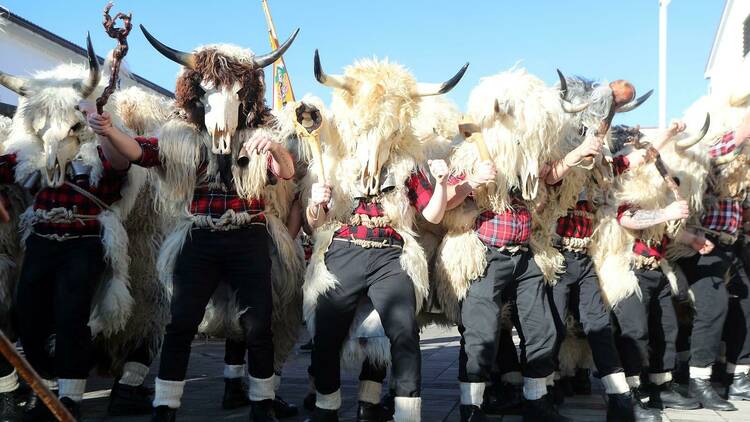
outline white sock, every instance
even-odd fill
[[[421,397],[395,397],[395,403],[394,422],[420,422],[421,418]]]
[[[83,400],[83,395],[85,392],[86,383],[86,379],[65,379],[61,378],[58,380],[59,388],[59,398],[67,397],[75,402],[79,402]]]
[[[520,371],[514,371],[513,372],[509,372],[501,375],[501,381],[509,384],[518,386],[519,385],[523,385],[523,377]]]
[[[626,377],[626,381],[628,385],[631,389],[640,387],[641,383],[640,380],[640,376],[635,375],[637,376],[628,376]]]
[[[0,378],[0,393],[8,393],[14,391],[19,387],[18,378],[16,371],[15,370],[10,374]]]
[[[649,373],[648,375],[649,381],[653,384],[658,386],[666,383],[672,381],[672,376],[671,372],[665,372],[661,373]]]
[[[275,373],[274,376],[274,395],[279,390],[281,383],[281,374],[279,373]]]
[[[176,409],[180,407],[181,403],[181,399],[186,381],[172,381],[156,378],[154,399],[153,404],[154,407],[163,406],[168,406],[169,408]]]
[[[726,367],[726,373],[729,374],[747,374],[750,370],[750,365],[734,364],[727,362]]]
[[[690,378],[697,379],[706,379],[704,380],[710,379],[712,371],[712,367],[710,365],[704,368],[698,367],[690,367],[689,370]]]
[[[463,405],[470,405],[481,406],[483,402],[483,399],[485,387],[485,383],[478,383],[460,382],[460,403]]]
[[[123,367],[123,373],[118,383],[131,386],[138,386],[142,385],[149,371],[148,367],[140,363],[134,362],[126,362]]]
[[[224,364],[224,370],[223,374],[224,378],[228,379],[243,378],[246,374],[246,365],[232,365]]]
[[[537,400],[543,398],[547,393],[547,377],[541,378],[534,378],[524,377],[523,394],[524,398],[528,400]]]
[[[605,394],[622,394],[630,391],[630,387],[623,372],[617,372],[605,376],[600,379],[605,388]]]
[[[359,400],[365,402],[373,404],[379,404],[382,391],[382,384],[377,382],[366,380],[361,380],[359,383]]]
[[[254,401],[272,400],[275,398],[274,381],[275,375],[265,379],[255,378],[248,375],[249,383],[249,400]]]
[[[321,409],[330,410],[338,410],[341,406],[341,394],[340,389],[332,393],[326,394],[316,393],[316,407]]]

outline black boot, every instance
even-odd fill
[[[177,409],[172,409],[167,406],[163,405],[154,408],[152,413],[151,422],[175,422]]]
[[[650,394],[649,406],[653,408],[662,409],[669,408],[683,410],[699,409],[700,403],[694,398],[684,396],[677,391],[672,381],[659,385],[649,384],[649,390]]]
[[[479,406],[473,405],[460,405],[460,412],[461,422],[483,422],[487,421],[485,414]]]
[[[373,404],[368,402],[360,401],[359,402],[357,414],[357,422],[384,422],[384,414],[382,406],[379,404]]]
[[[546,395],[541,398],[536,400],[527,400],[524,407],[523,418],[523,422],[572,422],[572,420],[559,414],[557,410],[553,405],[551,400]]]
[[[278,422],[274,412],[274,400],[270,399],[259,401],[251,401],[250,406],[251,406],[250,417],[250,422]]]
[[[728,400],[739,400],[750,401],[750,375],[744,373],[740,374],[733,374],[729,385],[727,391]]]
[[[228,410],[250,405],[250,400],[248,396],[248,390],[247,386],[244,382],[243,378],[224,378],[225,388],[222,403],[222,408]]]
[[[522,401],[523,401],[522,390],[521,386],[516,386],[509,384],[504,383],[492,385],[485,390],[484,401],[482,409],[487,415],[497,415],[520,414]]]
[[[555,389],[560,391],[556,394],[560,394],[564,397],[571,397],[576,395],[575,384],[575,377],[562,377],[558,380],[556,380],[554,384]]]
[[[299,412],[298,408],[295,405],[288,403],[279,396],[276,396],[274,400],[273,405],[274,412],[277,418],[281,419],[296,416]]]
[[[36,394],[32,394],[29,398],[24,408],[22,420],[25,422],[53,422],[57,420],[41,400]],[[56,390],[54,393],[57,394]]]
[[[661,411],[655,409],[651,409],[646,406],[639,400],[635,399],[632,392],[620,394],[608,394],[607,422],[662,422]]]
[[[580,395],[591,395],[591,384],[590,373],[589,369],[580,368],[576,370],[575,376],[571,379],[572,388],[575,394]]]
[[[0,422],[20,422],[22,415],[21,409],[18,405],[18,399],[16,390],[11,392],[0,393]]]
[[[686,385],[689,383],[689,363],[686,361],[678,361],[676,368],[672,372],[673,381],[677,383],[677,384]]]
[[[393,421],[395,412],[395,390],[392,390],[382,399],[381,406],[383,410],[384,420],[387,421]]]
[[[74,420],[81,420],[82,415],[80,403],[74,401],[68,397],[63,397],[60,401],[66,408],[73,417]]]
[[[690,378],[689,391],[690,396],[698,401],[704,408],[719,411],[733,411],[738,410],[732,404],[720,397],[711,384],[710,380],[695,378]]]
[[[311,412],[315,410],[316,394],[313,392],[307,394],[303,400],[303,408]]]
[[[145,415],[152,412],[151,395],[151,390],[143,385],[137,386],[131,386],[120,383],[116,381],[112,388],[109,400],[108,409],[108,415],[113,416],[138,415]]]
[[[556,406],[563,405],[566,395],[565,387],[558,381],[554,384],[547,387],[548,393],[547,395],[549,400]],[[570,390],[572,393],[572,388]],[[569,384],[571,387],[573,386]]]
[[[339,422],[338,414],[338,410],[333,410],[323,409],[315,407],[311,416],[304,422]]]

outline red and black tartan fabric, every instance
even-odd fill
[[[567,215],[558,219],[557,227],[556,231],[559,236],[571,238],[590,238],[593,233],[593,221],[587,216],[593,212],[590,204],[587,200],[582,200],[577,203],[574,209],[569,210]]]
[[[265,217],[262,213],[266,205],[261,197],[248,199],[239,196],[234,188],[227,190],[212,188],[205,184],[199,184],[195,189],[189,212],[194,215],[205,215],[217,219],[221,217],[229,210],[239,213],[259,214],[252,222],[265,222]],[[142,148],[142,157],[134,163],[143,167],[157,167],[163,165],[159,156],[158,139],[137,137],[136,140]],[[196,171],[199,181],[206,175],[207,163],[203,162]]]
[[[715,159],[719,157],[727,155],[735,152],[736,148],[735,135],[734,131],[730,131],[717,140],[709,149],[709,154],[710,158]]]
[[[743,211],[741,201],[730,198],[718,199],[715,204],[712,204],[705,207],[701,223],[704,228],[714,231],[727,233],[732,235],[736,234],[739,229],[743,219]]]
[[[626,156],[622,155],[613,157],[612,166],[614,175],[619,175],[624,173],[628,170],[630,165],[629,161]]]
[[[410,203],[418,212],[422,212],[428,204],[433,194],[433,189],[427,176],[421,170],[416,172],[406,181],[407,195]],[[401,236],[391,227],[383,227],[369,228],[362,225],[345,225],[335,232],[334,237],[342,238],[369,239],[375,238],[384,239],[402,240]],[[366,199],[360,199],[352,214],[361,214],[370,217],[379,217],[384,215],[382,208],[380,204]]]
[[[669,239],[665,234],[659,242],[646,242],[640,239],[636,239],[634,244],[633,251],[635,254],[647,257],[653,257],[657,259],[663,259]],[[617,219],[619,223],[621,219],[626,212],[634,210],[632,206],[628,204],[624,204],[618,208]]]
[[[15,167],[17,163],[15,154],[8,154],[0,156],[0,184],[10,184],[15,183]]]
[[[510,209],[498,214],[490,210],[485,211],[480,214],[475,221],[474,225],[474,229],[481,241],[487,246],[497,248],[527,245],[531,234],[531,213],[522,201],[517,198],[513,198]],[[450,175],[448,182],[451,185],[455,185],[465,180],[466,175]],[[473,194],[467,197],[473,201]]]
[[[87,216],[97,216],[102,211],[98,205],[66,184],[58,188],[43,188],[36,194],[33,206],[33,210],[50,210],[56,208],[64,208],[76,214]],[[77,184],[109,206],[121,198],[120,192],[126,180],[127,170],[115,170],[105,156],[99,146],[98,153],[103,166],[102,176],[97,186],[91,186],[87,184]],[[96,220],[83,220],[78,222],[68,223],[38,223],[34,225],[34,231],[40,234],[64,236],[88,236],[100,234],[100,223]],[[4,169],[0,178],[3,182],[13,181],[14,177],[13,172],[15,157],[3,156],[1,168],[9,165],[8,169]]]

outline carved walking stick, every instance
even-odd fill
[[[466,141],[474,144],[477,148],[479,156],[481,161],[489,161],[494,162],[490,154],[481,132],[481,127],[465,116],[464,116],[459,124],[459,131],[464,137]],[[487,190],[488,188],[488,194],[494,193],[496,186],[495,181],[488,183]]]
[[[295,124],[298,137],[309,145],[311,152],[313,162],[316,164],[319,182],[325,185],[326,181],[322,158],[322,149],[320,143],[320,129],[322,125],[322,117],[320,111],[315,107],[300,102],[295,108],[296,119]]]
[[[59,421],[66,422],[75,422],[75,420],[68,410],[59,400],[44,384],[41,378],[37,373],[23,357],[19,355],[14,346],[8,339],[4,333],[0,329],[0,353],[6,358],[42,401],[44,404]]]
[[[117,40],[118,44],[113,51],[113,56],[111,64],[111,73],[109,82],[101,96],[96,101],[98,115],[103,113],[103,109],[109,98],[116,89],[121,63],[128,51],[128,47],[127,38],[132,28],[132,13],[127,14],[121,13],[117,13],[113,19],[109,13],[114,4],[110,1],[105,7],[103,13],[104,16],[103,25],[107,34],[112,38]],[[117,19],[123,20],[123,27],[119,28],[115,26]]]

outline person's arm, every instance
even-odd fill
[[[295,172],[294,165],[294,161],[288,150],[281,144],[273,141],[270,137],[263,133],[257,132],[250,140],[245,143],[244,147],[247,153],[256,153],[261,154],[269,152],[271,155],[270,169],[274,175],[282,179],[289,180],[294,176]]]
[[[668,129],[659,134],[658,138],[651,145],[658,151],[662,151],[661,150],[673,137],[682,132],[686,129],[686,124],[681,121],[672,121]]]
[[[321,226],[327,219],[328,215],[327,205],[331,199],[332,189],[330,185],[326,185],[319,183],[313,183],[311,190],[311,198],[305,214],[309,226],[313,229]]]
[[[687,245],[691,247],[695,250],[701,255],[705,255],[711,252],[715,245],[709,240],[705,238],[705,236],[687,231],[688,230],[683,230],[678,233],[675,239],[676,241]]]
[[[494,165],[491,161],[485,161],[478,164],[473,176],[465,178],[454,184],[450,183],[447,188],[447,199],[446,210],[450,210],[455,208],[462,204],[467,197],[476,189],[495,180],[497,172]]]
[[[628,229],[637,230],[642,230],[664,223],[689,217],[689,208],[686,201],[675,201],[666,207],[661,209],[652,210],[632,209],[621,209],[618,213],[618,220],[620,225]]]
[[[584,158],[597,156],[601,153],[603,145],[603,139],[598,136],[587,136],[580,145],[568,153],[563,159],[552,162],[549,170],[544,178],[546,184],[550,185],[554,185],[560,182],[563,178],[572,168],[580,163]]]
[[[303,223],[302,210],[301,205],[299,199],[294,199],[290,207],[290,208],[286,223],[287,228],[292,238],[296,238],[301,228]]]
[[[88,118],[91,127],[97,135],[107,138],[107,141],[102,142],[102,148],[108,160],[110,160],[115,168],[120,169],[125,169],[132,162],[136,162],[143,156],[143,150],[141,146],[137,141],[114,126],[113,126],[110,114],[105,112],[101,115],[97,114],[90,114]],[[117,165],[114,164],[117,160]]]
[[[436,224],[441,222],[446,210],[447,200],[447,183],[448,167],[444,160],[429,160],[428,164],[430,171],[436,182],[432,190],[432,194],[427,204],[422,211],[423,216],[428,222]]]

